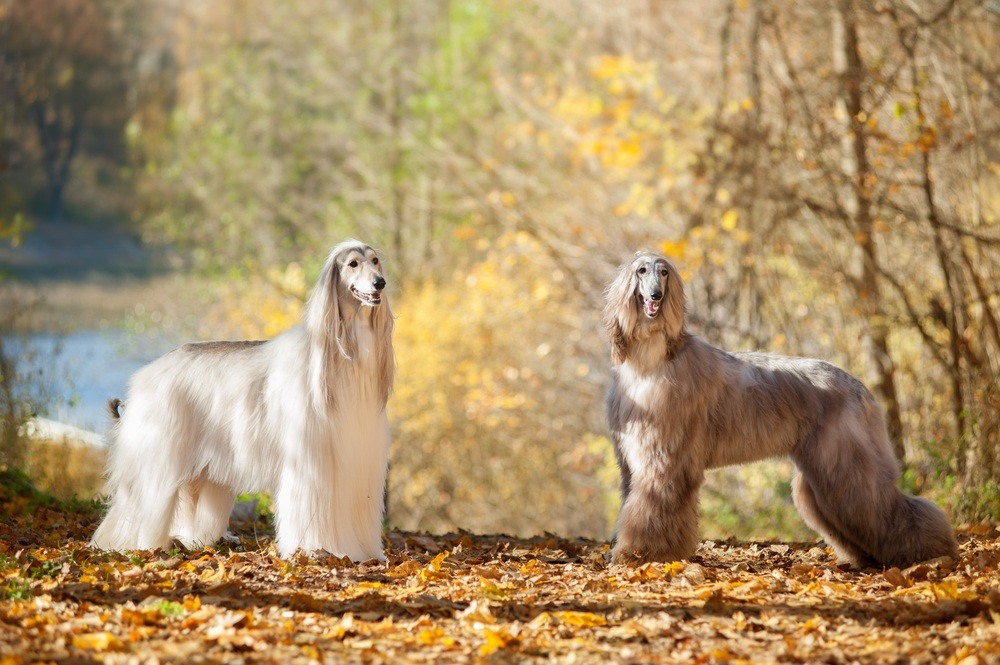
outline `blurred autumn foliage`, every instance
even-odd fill
[[[616,486],[606,471],[614,465],[600,410],[571,405],[600,405],[604,372],[591,364],[603,345],[594,330],[596,314],[586,311],[572,276],[539,260],[543,249],[525,233],[510,233],[489,244],[479,260],[442,281],[428,282],[406,291],[396,310],[398,379],[390,407],[396,425],[390,477],[390,520],[406,528],[439,530],[460,526],[479,532],[507,531],[530,534],[544,528],[592,536],[604,535],[608,526],[607,492]]]
[[[136,229],[189,250],[190,267],[225,278],[219,309],[200,319],[198,335],[268,336],[293,323],[327,247],[350,234],[384,249],[397,317],[398,382],[391,406],[394,432],[389,519],[407,528],[554,531],[606,537],[614,508],[616,479],[601,413],[609,363],[596,319],[610,271],[641,246],[675,259],[687,284],[691,327],[716,345],[824,357],[861,376],[882,401],[909,489],[943,500],[958,519],[1000,518],[1000,169],[998,5],[980,0],[919,0],[911,2],[736,0],[660,4],[631,0],[610,4],[565,0],[441,1],[172,3],[159,0],[74,0],[114,51],[102,63],[125,68],[63,67],[55,82],[76,81],[85,74],[119,77],[119,93],[87,96],[103,113],[86,115],[76,156],[83,174],[101,159],[117,159]],[[17,186],[46,160],[43,137],[31,119],[40,59],[26,45],[57,55],[77,42],[52,38],[68,8],[42,0],[0,7],[0,159],[0,219],[24,201]],[[710,534],[805,535],[789,507],[787,466],[769,465],[713,473],[703,501],[703,523]],[[54,22],[39,33],[19,33],[34,13],[49,11]],[[109,127],[125,140],[128,154],[99,151]],[[78,210],[80,194],[69,191],[67,209]]]

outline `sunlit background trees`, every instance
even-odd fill
[[[394,430],[389,520],[402,527],[607,535],[615,511],[616,475],[602,418],[609,363],[597,323],[603,287],[613,268],[641,246],[676,259],[688,286],[690,327],[717,345],[826,357],[863,377],[884,405],[909,488],[941,499],[958,519],[1000,518],[1000,111],[1000,4],[990,0],[851,1],[713,0],[694,2],[529,0],[323,1],[181,3],[164,0],[4,0],[0,2],[0,230],[52,216],[85,217],[100,227],[121,224],[182,250],[183,269],[219,277],[227,295],[197,334],[269,335],[296,320],[299,303],[331,244],[351,234],[383,248],[392,278],[399,368],[391,412]],[[709,535],[806,535],[789,508],[787,465],[713,472],[701,512]]]

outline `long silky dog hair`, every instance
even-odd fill
[[[713,347],[686,331],[684,290],[676,267],[663,256],[641,252],[621,268],[607,290],[603,321],[609,337],[615,366],[606,408],[620,474],[622,501],[612,551],[613,561],[686,559],[694,554],[697,544],[697,495],[706,469],[787,455],[794,461],[793,501],[803,519],[831,545],[840,561],[859,567],[873,562],[885,566],[901,566],[940,556],[957,556],[957,543],[945,513],[932,502],[898,491],[899,467],[892,451],[881,411],[865,385],[844,371],[824,361],[753,352],[731,353]]]
[[[165,548],[174,537],[187,547],[209,546],[224,534],[237,491],[272,491],[278,554],[286,557],[297,550],[324,551],[358,561],[385,558],[382,544],[383,494],[387,471],[389,438],[386,405],[393,381],[392,314],[383,290],[386,284],[376,251],[353,239],[334,246],[306,305],[303,322],[269,341],[213,342],[186,344],[139,370],[131,379],[127,402],[112,399],[113,438],[106,476],[111,505],[90,544],[108,550]]]

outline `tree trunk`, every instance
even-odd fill
[[[832,13],[833,56],[834,68],[840,79],[840,95],[837,105],[843,124],[842,147],[842,170],[848,181],[844,196],[843,206],[859,249],[859,265],[854,283],[866,326],[863,342],[863,351],[874,374],[873,388],[886,409],[886,421],[894,451],[898,459],[905,462],[901,414],[895,381],[895,368],[890,354],[888,321],[884,315],[878,279],[879,265],[871,198],[871,186],[875,178],[867,156],[866,118],[862,104],[862,86],[864,71],[858,40],[856,7],[853,0],[839,0]]]
[[[390,73],[391,98],[389,104],[389,121],[392,138],[392,156],[390,162],[390,204],[393,256],[400,274],[406,274],[407,257],[404,251],[405,202],[406,194],[402,183],[404,163],[403,110],[404,99],[402,65],[401,61],[404,56],[403,22],[401,0],[395,0],[392,7],[392,22],[395,45]]]
[[[71,165],[76,153],[83,124],[83,117],[86,113],[85,108],[72,108],[67,112],[71,115],[69,127],[64,128],[58,119],[52,121],[49,117],[49,110],[43,103],[37,103],[32,106],[32,113],[42,150],[42,164],[45,175],[50,217],[54,220],[58,220],[62,217],[63,196],[71,174]]]

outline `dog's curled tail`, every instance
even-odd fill
[[[116,421],[120,419],[121,415],[120,408],[125,404],[120,398],[113,398],[108,401],[107,405],[109,413],[112,419]]]

